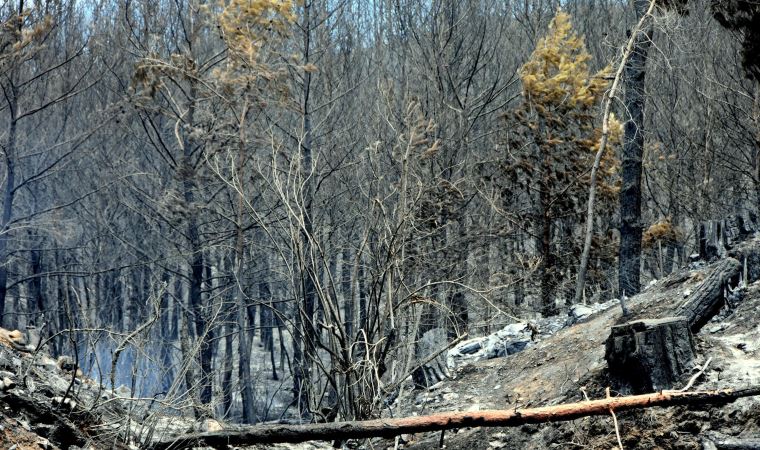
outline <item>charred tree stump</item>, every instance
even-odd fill
[[[612,379],[619,391],[641,393],[672,388],[684,372],[689,369],[694,356],[694,348],[691,332],[696,333],[725,305],[727,293],[731,287],[737,284],[742,265],[735,258],[726,258],[717,264],[712,271],[693,293],[677,306],[674,316],[655,320],[638,320],[613,327],[606,344],[606,358]]]
[[[718,313],[725,303],[725,293],[727,288],[737,284],[742,265],[735,258],[727,258],[720,262],[696,290],[677,308],[676,315],[686,317],[692,332],[696,333],[714,316]]]
[[[682,374],[691,368],[691,364],[694,358],[694,344],[687,319],[683,317],[671,317],[655,320],[639,320],[612,327],[612,332],[606,343],[606,358],[613,383],[619,392],[644,393],[673,388],[680,379]]]
[[[700,224],[699,231],[699,253],[700,259],[708,262],[720,257],[725,250],[723,235],[723,225],[722,221],[711,221]]]

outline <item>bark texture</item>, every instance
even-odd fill
[[[752,213],[734,214],[720,220],[715,220],[704,222],[699,225],[699,258],[706,261],[711,261],[726,255],[740,243],[752,236],[757,229],[757,217]]]
[[[712,317],[718,313],[726,301],[726,290],[731,284],[736,285],[741,269],[741,264],[735,258],[727,258],[720,262],[702,283],[677,309],[676,315],[686,317],[692,332],[698,332]]]
[[[612,332],[606,343],[606,358],[612,380],[615,384],[615,389],[621,392],[643,393],[672,388],[680,381],[681,375],[689,369],[694,358],[694,344],[686,317],[670,317],[656,320],[639,320],[612,327]]]
[[[625,102],[625,109],[631,116],[624,126],[624,144],[621,168],[622,184],[620,194],[620,203],[621,219],[620,232],[621,238],[619,260],[619,295],[632,296],[640,292],[640,269],[642,232],[641,211],[641,193],[642,159],[644,143],[643,124],[644,124],[646,63],[648,50],[651,44],[652,30],[650,26],[635,37],[633,49],[624,70]],[[633,4],[639,19],[645,15],[649,5],[649,0],[634,0]]]

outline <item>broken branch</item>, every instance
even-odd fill
[[[381,419],[365,421],[341,422],[298,425],[261,425],[235,430],[191,434],[156,443],[150,449],[157,450],[182,449],[200,446],[220,448],[258,444],[293,443],[315,440],[327,441],[379,437],[391,438],[403,434],[427,432],[470,427],[512,427],[530,424],[573,420],[582,417],[608,414],[612,411],[622,411],[660,406],[671,406],[689,404],[712,404],[729,403],[739,398],[760,395],[760,385],[743,389],[728,389],[709,391],[676,392],[670,391],[639,395],[610,398],[535,408],[440,413],[427,416]]]

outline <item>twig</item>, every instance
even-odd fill
[[[675,390],[671,390],[668,392],[684,392],[689,390],[700,376],[703,374],[712,360],[712,356],[706,360],[705,364],[701,367],[697,373],[692,376],[688,382],[683,388]]]
[[[623,450],[623,447],[619,429],[619,425],[615,414],[613,408],[610,408],[609,411],[611,413],[612,417],[619,448],[621,450]],[[610,389],[608,386],[605,391],[606,392],[606,396],[608,399],[611,398],[610,393]]]
[[[585,401],[590,401],[590,400],[587,394],[586,389],[585,387],[581,387],[580,389],[584,397]]]

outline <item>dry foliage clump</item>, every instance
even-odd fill
[[[677,227],[672,224],[671,218],[667,217],[651,225],[644,233],[642,239],[642,244],[643,248],[651,248],[658,242],[680,242],[684,237],[684,233]]]

